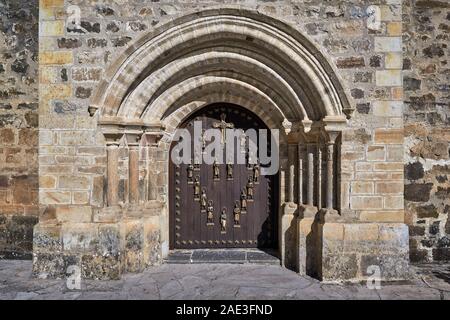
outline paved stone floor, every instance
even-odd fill
[[[140,274],[128,274],[118,281],[89,281],[83,282],[81,291],[69,291],[64,280],[31,279],[31,261],[22,261],[0,260],[0,299],[166,299],[340,299],[450,299],[450,265],[427,265],[419,267],[413,267],[411,280],[405,283],[383,284],[380,290],[370,290],[363,284],[324,284],[308,277],[301,277],[295,273],[274,265],[237,264],[166,264],[151,268]]]

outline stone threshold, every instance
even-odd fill
[[[212,264],[216,263],[225,264],[257,264],[276,265],[280,265],[280,260],[277,251],[273,249],[268,250],[254,249],[196,249],[192,250],[175,250],[171,251],[166,259],[163,261],[168,264]]]

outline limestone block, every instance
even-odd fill
[[[149,218],[144,221],[144,245],[143,252],[145,264],[147,266],[157,265],[157,264],[161,263],[162,256],[161,247],[161,228],[158,216],[154,216]]]
[[[40,204],[46,205],[53,204],[70,204],[71,202],[71,192],[46,191],[40,190],[39,195],[40,200]]]
[[[400,22],[389,22],[387,25],[387,34],[390,36],[401,36],[402,34],[402,23]]]
[[[383,207],[383,198],[379,196],[351,196],[351,208],[354,209],[382,209]]]
[[[375,51],[378,52],[402,52],[402,41],[401,37],[375,37]]]
[[[385,58],[385,68],[388,69],[402,69],[403,65],[403,55],[400,53],[386,53]]]
[[[379,228],[377,224],[373,223],[357,223],[353,224],[345,224],[345,234],[344,241],[374,241],[378,239]]]
[[[68,146],[77,145],[94,145],[94,138],[95,138],[91,131],[62,131],[60,134],[60,145],[70,145]]]
[[[59,222],[63,222],[84,223],[88,223],[92,221],[92,208],[89,206],[60,206],[56,208],[56,217]]]
[[[403,280],[408,277],[409,273],[409,258],[407,252],[402,254],[393,254],[371,255],[363,255],[361,258],[360,267],[361,277],[366,278],[369,276],[373,276],[373,269],[368,267],[380,267],[380,272],[381,280],[388,281],[399,280]]]
[[[373,114],[377,116],[384,117],[399,117],[403,115],[403,101],[374,101],[373,104]]]
[[[404,207],[404,197],[402,196],[386,196],[388,197],[384,197],[384,208],[387,209],[403,209]]]
[[[373,194],[374,192],[374,186],[373,182],[365,181],[357,181],[351,183],[352,193],[355,194]]]
[[[403,222],[404,220],[404,211],[402,210],[395,210],[377,211],[373,211],[365,210],[360,213],[360,219],[361,221],[374,222]]]
[[[60,36],[64,35],[64,20],[57,20],[55,21],[41,21],[40,26],[40,36],[44,37],[47,36]]]
[[[76,255],[64,254],[61,252],[33,252],[33,264],[32,275],[37,278],[48,279],[54,279],[52,278],[60,279],[68,277],[68,268],[71,266],[75,266],[80,267],[80,258]]]
[[[402,8],[401,4],[392,4],[390,5],[384,5],[380,6],[381,12],[381,20],[384,21],[402,21]]]
[[[377,70],[376,73],[376,85],[379,86],[402,86],[402,71],[400,70]]]
[[[85,176],[60,176],[58,179],[58,188],[61,189],[82,189],[86,190],[90,188],[91,183],[89,178]]]
[[[371,275],[369,267],[374,266],[380,268],[381,274],[381,280],[396,280],[405,279],[408,275],[408,269],[409,261],[408,252],[409,248],[408,239],[408,227],[402,223],[342,223],[344,230],[343,234],[344,242],[340,241],[341,232],[336,223],[330,224],[329,228],[326,222],[323,228],[322,271],[322,280],[327,281],[349,280],[354,281],[362,280]]]
[[[72,193],[72,203],[76,205],[88,205],[89,203],[89,192],[77,191]]]
[[[404,165],[403,163],[397,162],[382,162],[378,163],[375,163],[374,166],[374,171],[403,171]]]
[[[344,254],[346,255],[338,254],[339,255],[329,254],[325,255],[322,260],[322,280],[327,281],[352,280],[357,278],[358,270],[358,264],[357,255],[353,253],[354,254]]]
[[[404,133],[403,129],[376,129],[374,139],[376,144],[402,144],[404,139]]]
[[[52,189],[56,187],[56,177],[52,176],[40,176],[39,179],[39,187],[45,189]]]
[[[140,220],[125,220],[122,227],[124,233],[124,265],[125,271],[130,272],[140,272],[144,269],[145,265],[144,260],[144,226]]]
[[[120,280],[122,273],[122,263],[119,256],[102,256],[87,254],[82,256],[81,261],[81,271],[82,279],[101,280]]]
[[[340,241],[344,240],[344,225],[341,223],[325,223],[323,227],[323,236],[324,240],[329,241]]]
[[[296,261],[294,248],[296,241],[296,229],[297,227],[295,218],[294,213],[297,207],[294,203],[286,203],[283,208],[283,214],[280,219],[279,228],[279,242],[280,248],[286,248],[281,253],[281,258],[282,264],[286,267],[291,269],[295,269]]]
[[[69,51],[56,51],[52,52],[41,52],[39,55],[39,63],[42,65],[59,65],[72,64],[73,62],[73,52]]]
[[[62,226],[62,234],[63,248],[64,252],[90,252],[94,253],[96,249],[98,241],[98,225],[91,223],[64,223]]]
[[[309,217],[305,218],[298,218],[296,223],[298,232],[297,231],[296,262],[297,271],[302,275],[306,275],[317,278],[321,278],[321,264],[322,242],[322,225],[313,217]]]
[[[36,252],[61,252],[62,250],[61,226],[54,224],[46,224],[41,222],[35,225],[33,232],[33,250]]]
[[[64,5],[64,0],[40,0],[40,8],[46,8],[63,7]]]
[[[384,146],[368,146],[367,153],[367,161],[381,161],[385,159],[385,154],[386,154]]]
[[[116,257],[120,256],[123,252],[124,248],[124,244],[122,240],[121,235],[120,225],[117,223],[107,223],[105,224],[100,224],[98,230],[98,243],[96,249],[97,254],[103,256],[111,256]]]
[[[403,182],[376,182],[375,185],[375,190],[376,194],[402,194],[404,186]]]

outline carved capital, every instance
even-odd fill
[[[144,136],[145,141],[146,145],[151,146],[157,146],[159,142],[163,136],[163,133],[149,132],[151,133],[145,133]]]
[[[140,131],[136,131],[134,132],[126,132],[125,134],[125,138],[129,147],[137,147],[141,144],[140,143],[142,136],[142,132]]]
[[[327,145],[333,145],[335,144],[337,139],[341,133],[342,132],[336,131],[328,131],[327,133],[326,131],[327,139]]]
[[[328,116],[324,118],[322,122],[324,126],[325,131],[328,132],[340,132],[344,130],[347,125],[347,119],[343,116]]]
[[[104,137],[105,137],[107,147],[108,146],[119,146],[124,134],[122,132],[118,131],[106,131],[108,132],[103,132]]]

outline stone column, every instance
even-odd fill
[[[118,167],[119,145],[119,139],[111,139],[109,142],[107,139],[107,203],[108,207],[117,206],[119,201],[118,196],[118,188],[119,184]]]
[[[156,163],[153,155],[155,150],[158,146],[159,141],[162,137],[162,133],[157,132],[153,132],[147,133],[146,131],[144,138],[145,138],[148,154],[148,160],[147,167],[148,165],[147,182],[148,189],[147,200],[149,201],[153,201],[158,199],[158,192],[156,180],[156,175],[154,169]]]
[[[334,142],[328,142],[327,145],[327,188],[326,203],[327,209],[333,209],[333,185],[334,157]]]
[[[135,204],[139,202],[139,145],[133,145],[129,147],[129,202]]]
[[[301,205],[303,204],[303,157],[302,153],[303,151],[303,147],[300,143],[298,146],[298,180],[298,204]]]
[[[307,167],[308,182],[307,197],[307,205],[310,206],[314,206],[314,154],[315,144],[309,143],[307,146],[307,162],[308,160]]]
[[[317,208],[320,210],[322,207],[322,151],[320,143],[318,143],[317,146],[317,182],[316,180],[317,186]]]
[[[129,150],[129,166],[128,170],[129,178],[129,201],[131,204],[135,204],[139,203],[139,158],[140,142],[141,136],[136,134],[127,134],[127,139]]]
[[[293,203],[295,202],[294,192],[295,190],[295,166],[297,149],[297,145],[293,144],[289,144],[288,147],[288,158],[289,168],[288,175],[289,173],[287,184],[288,182],[288,192],[287,201]]]
[[[286,184],[285,177],[285,171],[282,169],[280,172],[280,178],[279,176],[280,186],[280,203],[281,205],[285,203],[286,202],[285,189],[285,182]]]
[[[288,195],[288,202],[294,202],[294,192],[295,174],[295,167],[292,163],[289,168],[289,176]]]

